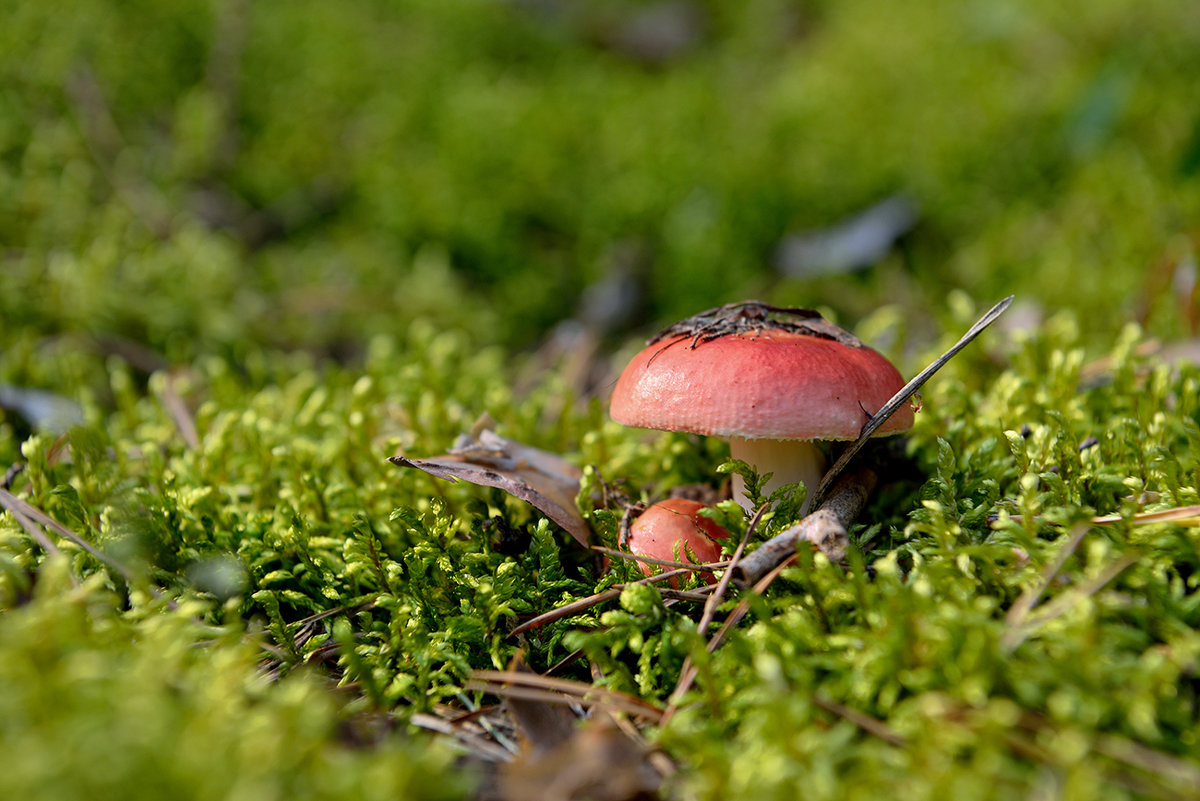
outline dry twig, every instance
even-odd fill
[[[725,568],[730,564],[728,560],[694,564],[656,558],[644,555],[637,555],[627,552],[600,546],[591,546],[592,550],[624,560],[656,565],[673,569],[684,569],[694,572],[705,572],[712,573]]]
[[[410,719],[411,723],[420,728],[453,737],[469,752],[487,761],[496,762],[509,762],[512,758],[512,754],[501,746],[473,732],[464,725],[426,713],[414,713]]]
[[[765,502],[757,511],[751,520],[743,537],[730,561],[730,567],[721,578],[716,588],[708,598],[697,629],[702,634],[707,631],[728,587],[747,543],[770,505]],[[671,696],[671,700],[663,717],[664,724],[672,717],[678,706],[678,702],[691,686],[694,681],[696,673],[692,660],[689,655],[684,662],[677,685]],[[723,627],[709,642],[706,647],[710,653],[714,650],[727,629]]]
[[[535,673],[518,671],[494,671],[482,670],[474,672],[465,689],[485,692],[502,697],[514,697],[558,703],[574,703],[584,707],[603,706],[656,722],[662,718],[662,710],[643,700],[631,695],[581,682],[544,676]]]
[[[864,731],[898,748],[906,747],[907,743],[905,739],[885,723],[877,718],[861,711],[832,700],[814,694],[811,699],[814,704],[828,712],[849,721]]]
[[[15,462],[9,466],[3,475],[0,479],[0,488],[6,491],[10,489],[14,480],[26,467],[25,463],[21,462]]]
[[[844,558],[848,543],[847,528],[864,506],[877,481],[875,472],[864,467],[844,477],[824,501],[820,508],[803,518],[800,522],[763,544],[731,571],[734,580],[740,587],[748,587],[795,551],[797,543],[804,540],[811,542],[836,562]]]
[[[1006,622],[1010,629],[1018,628],[1024,623],[1025,619],[1067,560],[1074,552],[1088,530],[1087,525],[1079,524],[1074,527],[1070,537],[1053,561],[1047,564],[1038,586],[1027,589],[1017,600],[1010,609],[1006,617]]]
[[[1007,651],[1013,651],[1041,626],[1067,613],[1080,601],[1097,593],[1126,569],[1137,562],[1140,557],[1132,554],[1126,554],[1107,566],[1099,575],[1061,594],[1037,610],[1021,617],[1020,622],[1007,630],[1001,638],[1001,645]]]
[[[508,636],[514,636],[549,623],[578,614],[594,606],[619,597],[621,590],[627,585],[621,584],[591,596],[568,603],[537,616],[514,628]],[[665,581],[691,572],[691,568],[672,570],[642,579],[632,583],[643,584],[653,584]]]
[[[180,434],[190,449],[194,450],[198,449],[200,444],[199,437],[193,415],[180,395],[176,387],[180,377],[176,374],[171,374],[166,376],[160,395],[160,400],[164,408],[175,424]]]
[[[113,569],[127,581],[132,580],[133,573],[119,561],[104,553],[75,533],[34,506],[4,490],[0,490],[0,506],[10,512],[20,523],[23,517],[35,522],[48,531],[53,531],[62,537],[70,541],[100,561]],[[58,550],[51,544],[48,550],[52,553]],[[42,538],[36,538],[41,545]]]
[[[1166,509],[1136,513],[1128,518],[1120,514],[1113,514],[1093,517],[1090,521],[1092,525],[1100,526],[1117,524],[1126,520],[1132,525],[1147,525],[1159,523],[1178,523],[1182,525],[1195,525],[1200,522],[1200,505],[1190,505]],[[1008,519],[1021,524],[1025,519],[1023,515],[1010,515]],[[1034,516],[1034,520],[1042,520],[1041,516]],[[994,522],[994,518],[989,518]]]
[[[825,495],[833,486],[854,456],[860,451],[874,432],[904,404],[945,364],[996,320],[1011,304],[1015,296],[1010,295],[991,308],[949,349],[912,379],[873,415],[863,427],[857,439],[847,447],[826,474],[813,494],[810,506],[821,503]]]

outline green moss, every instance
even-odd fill
[[[701,669],[677,716],[654,736],[686,767],[672,788],[682,797],[972,797],[1189,797],[1199,756],[1195,670],[1200,622],[1195,520],[1148,524],[1136,514],[1200,503],[1200,377],[1193,359],[1197,124],[1194,12],[1173,2],[930,2],[899,16],[882,1],[695,3],[705,23],[682,53],[652,65],[623,49],[616,33],[644,3],[234,3],[130,3],[0,4],[0,384],[53,391],[83,410],[72,428],[0,408],[0,467],[13,494],[69,529],[35,536],[13,514],[0,514],[0,794],[9,797],[436,797],[468,794],[441,745],[396,730],[414,712],[483,701],[462,690],[473,669],[505,667],[518,651],[538,671],[582,650],[562,672],[665,703],[688,656]],[[959,336],[983,304],[1014,292],[1026,305],[953,360],[923,391],[924,408],[904,444],[874,453],[890,472],[851,536],[860,547],[843,567],[803,553],[710,657],[694,603],[665,604],[647,588],[511,638],[513,623],[641,576],[625,562],[603,575],[557,527],[506,494],[396,469],[386,456],[441,454],[486,411],[504,436],[557,452],[585,468],[580,507],[602,543],[616,545],[620,514],[605,498],[656,499],[680,484],[720,482],[728,448],[711,438],[633,431],[614,424],[548,341],[556,322],[589,314],[587,286],[624,276],[640,299],[598,342],[617,366],[652,325],[747,296],[822,308],[915,372]],[[782,278],[771,263],[783,235],[824,226],[897,191],[919,204],[920,222],[878,265],[854,274]],[[790,524],[797,495],[762,523],[766,534]],[[747,523],[728,503],[712,513],[739,535]],[[593,374],[601,397],[610,383],[603,354]]]
[[[123,611],[97,581],[74,582],[64,560],[50,560],[39,570],[34,595],[26,604],[0,615],[0,639],[6,656],[0,665],[0,744],[3,754],[0,788],[6,796],[36,799],[183,798],[460,798],[466,782],[448,779],[449,753],[424,741],[382,729],[374,734],[368,721],[344,721],[335,699],[317,676],[297,674],[274,683],[257,668],[261,651],[244,629],[201,625],[209,605],[192,599],[171,605],[144,592],[132,593]]]

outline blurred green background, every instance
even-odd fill
[[[793,0],[619,2],[615,0],[205,1],[2,0],[0,14],[0,308],[10,381],[29,381],[15,362],[46,335],[128,355],[143,345],[173,362],[212,352],[235,356],[266,346],[353,357],[371,333],[403,330],[417,317],[516,349],[538,342],[559,321],[575,315],[614,335],[640,334],[703,308],[748,297],[826,308],[849,326],[883,303],[931,329],[954,288],[984,303],[1015,292],[1032,310],[1074,308],[1088,334],[1112,333],[1130,319],[1167,338],[1196,328],[1195,254],[1200,194],[1200,5],[1176,0],[976,0],[800,2]],[[876,250],[845,260],[800,259],[788,248],[890,198],[893,215]]]

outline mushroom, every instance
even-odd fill
[[[700,564],[717,561],[721,556],[721,544],[717,541],[727,537],[729,532],[713,520],[698,513],[706,506],[698,501],[681,498],[670,498],[651,505],[634,521],[629,530],[628,546],[633,555],[668,561],[678,560],[690,564]],[[638,562],[643,574],[651,575],[655,569],[650,562]],[[705,573],[704,580],[711,583],[711,574]],[[677,585],[672,578],[672,587]]]
[[[777,308],[755,300],[703,312],[663,331],[635,356],[619,378],[611,400],[610,413],[614,420],[630,426],[719,436],[729,440],[732,457],[753,465],[760,474],[773,474],[763,490],[766,494],[787,483],[804,482],[811,498],[826,468],[826,456],[820,441],[856,439],[866,421],[905,384],[900,374],[885,357],[811,310]],[[905,406],[892,415],[874,435],[881,436],[909,430],[913,421],[912,408]],[[734,497],[747,508],[741,477],[735,476]]]

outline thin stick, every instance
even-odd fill
[[[10,489],[13,481],[26,467],[25,463],[19,462],[15,462],[8,468],[0,479],[0,488],[6,491]]]
[[[877,481],[874,471],[862,467],[844,477],[827,497],[819,508],[791,527],[764,543],[737,566],[728,571],[739,586],[748,587],[795,551],[797,542],[807,539],[836,561],[843,557],[848,543],[847,528],[863,508]]]
[[[1137,742],[1111,734],[1097,733],[1091,744],[1092,750],[1097,754],[1149,775],[1144,778],[1127,774],[1110,774],[1109,778],[1122,780],[1143,795],[1167,799],[1197,799],[1195,788],[1200,787],[1200,764],[1148,747]],[[1025,710],[1018,725],[1035,736],[1048,732],[1056,732],[1055,725],[1037,713]],[[1051,765],[1055,761],[1044,752],[1032,756]],[[1187,788],[1180,794],[1179,787]]]
[[[547,669],[544,675],[548,676],[558,672],[568,665],[576,661],[585,655],[584,649],[577,649],[572,652]]]
[[[178,375],[166,375],[160,395],[160,401],[164,408],[175,424],[181,436],[190,449],[197,450],[200,445],[199,437],[193,416],[174,385],[178,382]]]
[[[678,702],[691,687],[698,672],[696,666],[688,660],[686,661],[670,703],[664,713],[662,723],[666,724],[678,709]],[[749,597],[744,597],[726,619],[720,628],[706,645],[706,651],[711,655],[727,636],[729,631],[745,616],[749,609]],[[761,595],[774,580],[789,566],[796,560],[794,553],[761,579],[751,590],[755,595]]]
[[[560,619],[573,616],[597,605],[613,599],[619,597],[621,590],[613,588],[564,605],[537,616],[516,627],[511,631],[509,636],[516,636],[530,630]]]
[[[323,611],[312,615],[303,619],[288,624],[290,628],[299,629],[311,624],[348,612],[356,612],[373,607],[378,596],[373,596],[357,604],[350,606],[341,606]]]
[[[995,305],[970,328],[956,344],[923,370],[892,397],[863,427],[858,438],[845,450],[826,474],[814,494],[812,505],[817,505],[834,484],[849,462],[861,449],[872,434],[921,388],[926,381],[968,344],[994,322],[1011,304],[1015,297],[1010,295]]]
[[[675,589],[664,587],[656,588],[661,597],[665,599],[696,603],[706,603],[715,590],[715,585],[706,585],[694,591],[675,590]]]
[[[487,682],[469,679],[464,686],[465,690],[477,691],[506,698],[561,704],[577,704],[583,707],[597,706],[617,709],[628,714],[658,722],[661,714],[658,710],[632,703],[626,700],[603,697],[585,697],[548,690],[510,685],[502,682]]]
[[[506,762],[511,761],[513,755],[502,747],[468,731],[453,721],[447,721],[437,716],[426,713],[414,713],[410,718],[411,723],[420,728],[456,738],[463,747],[471,751],[477,756],[488,761],[499,762]]]
[[[765,503],[757,510],[750,523],[730,562],[730,567],[721,578],[716,589],[709,597],[696,630],[703,636],[711,622],[736,569],[746,545],[770,504]],[[675,689],[672,694],[667,708],[663,714],[663,723],[668,722],[677,709],[679,701],[691,686],[695,679],[696,671],[690,654],[685,660]],[[711,641],[705,645],[709,653],[716,647]],[[723,634],[719,629],[714,638]]]
[[[1092,745],[1096,752],[1122,763],[1141,770],[1153,776],[1172,780],[1190,788],[1200,787],[1200,766],[1195,763],[1145,746],[1135,741],[1113,735],[1100,733]]]
[[[1046,623],[1065,614],[1082,599],[1094,595],[1127,568],[1139,561],[1139,557],[1135,555],[1125,555],[1112,563],[1094,578],[1061,594],[1032,613],[1019,625],[1006,630],[1000,639],[1001,646],[1008,652],[1012,652],[1027,639],[1031,633]]]
[[[11,512],[15,510],[50,530],[69,540],[103,563],[114,569],[127,581],[132,580],[133,573],[121,563],[104,553],[48,515],[37,508],[4,490],[0,490],[0,505]]]
[[[509,632],[509,636],[515,636],[532,629],[563,618],[572,616],[592,607],[618,597],[626,584],[622,584],[585,598],[574,601],[537,616],[516,627]],[[631,583],[642,583],[651,584],[665,581],[671,578],[690,573],[692,569],[677,569],[654,575]]]
[[[47,554],[54,555],[60,554],[61,552],[51,539],[30,519],[16,507],[8,507],[7,509],[22,527],[38,544]]]
[[[697,630],[702,633],[706,631],[715,615],[717,606],[721,603],[746,546],[749,540],[770,505],[765,502],[757,511],[748,525],[745,533],[730,561],[730,569],[723,574],[717,585],[716,589],[707,600]]]
[[[1135,513],[1130,520],[1131,525],[1146,525],[1158,523],[1194,521],[1200,519],[1200,505],[1186,506],[1154,511]],[[1093,517],[1092,523],[1096,525],[1109,525],[1124,521],[1123,515],[1118,514]]]
[[[656,565],[670,568],[701,572],[715,572],[728,566],[728,560],[694,564],[656,558],[643,555],[638,555],[615,549],[593,545],[590,549],[598,552],[624,560]]]
[[[709,642],[707,648],[710,653],[714,652],[718,646],[722,643],[730,630],[737,625],[749,610],[750,598],[744,597],[726,619],[721,627]],[[788,567],[796,560],[796,555],[792,554],[780,563],[765,576],[760,579],[751,590],[754,595],[761,595],[774,580]]]
[[[1053,561],[1047,565],[1037,586],[1029,589],[1020,596],[1010,609],[1006,617],[1006,624],[1011,628],[1016,628],[1023,624],[1027,616],[1068,559],[1075,551],[1090,527],[1082,523],[1075,526],[1067,542],[1060,550]]]
[[[1136,513],[1127,519],[1130,525],[1148,525],[1162,523],[1176,522],[1184,525],[1200,520],[1200,504]],[[1110,514],[1091,518],[1092,525],[1103,526],[1124,522],[1127,518],[1120,514]],[[1010,515],[1008,519],[1021,524],[1026,518],[1022,515]],[[1036,515],[1031,519],[1038,522],[1043,522],[1043,516]],[[997,515],[989,515],[989,522],[994,522],[999,519]]]
[[[880,739],[897,748],[904,748],[907,744],[904,738],[882,721],[866,713],[832,700],[814,694],[811,699],[814,704],[828,712],[849,721],[867,733]]]
[[[584,706],[604,706],[619,709],[630,714],[657,721],[662,716],[662,711],[648,702],[625,693],[576,681],[517,671],[498,671],[480,670],[473,672],[464,688],[501,696],[562,703],[577,703]]]

